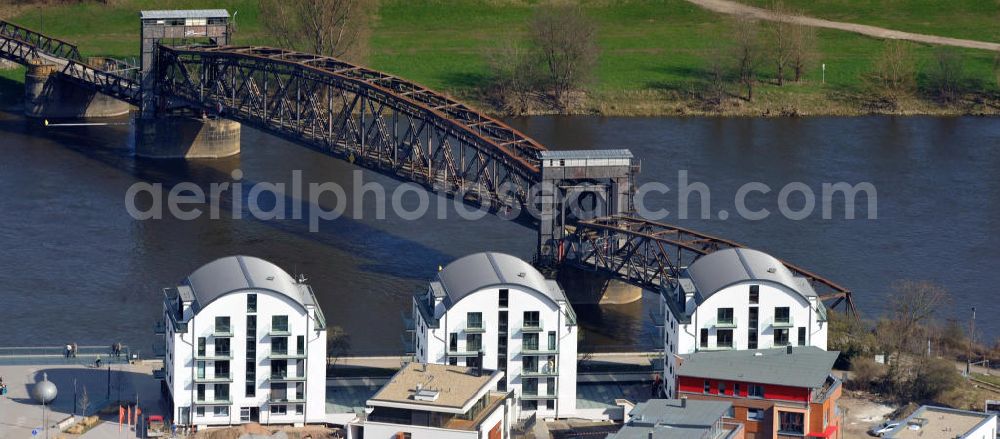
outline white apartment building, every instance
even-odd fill
[[[449,365],[409,363],[392,377],[388,383],[366,402],[366,414],[363,421],[348,425],[349,439],[362,438],[455,439],[506,439],[510,437],[510,404],[509,393],[495,390],[504,373],[499,371]]]
[[[505,377],[496,383],[499,391],[512,391],[520,409],[518,416],[524,418],[536,413],[540,418],[563,418],[573,416],[576,409],[577,329],[576,317],[562,290],[554,280],[548,280],[527,262],[506,254],[487,252],[465,256],[442,268],[425,293],[415,295],[413,309],[414,349],[417,362],[495,369],[505,373]]]
[[[172,410],[171,418],[177,425],[198,427],[231,425],[249,422],[298,425],[325,421],[326,357],[326,323],[311,288],[268,261],[248,256],[230,256],[213,261],[196,270],[180,286],[165,289],[163,334],[165,338],[164,369],[162,373]]]
[[[676,397],[676,381],[677,355],[701,351],[766,349],[792,345],[827,348],[827,321],[826,308],[807,279],[796,276],[776,258],[760,251],[744,248],[735,248],[717,251],[700,257],[685,269],[675,289],[661,297],[661,313],[663,317],[665,397]]]

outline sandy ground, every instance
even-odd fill
[[[844,438],[859,438],[868,437],[866,431],[875,424],[883,421],[886,415],[894,411],[895,407],[877,403],[869,400],[857,398],[849,396],[845,393],[839,400],[839,405],[844,415]]]
[[[996,51],[1000,51],[1000,43],[995,43],[937,36],[899,31],[873,26],[819,19],[805,16],[781,14],[777,14],[771,11],[726,0],[687,0],[690,2],[702,7],[716,12],[735,15],[742,15],[764,20],[788,22],[808,26],[842,30],[885,39],[899,39],[925,43]]]

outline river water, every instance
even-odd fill
[[[342,326],[351,337],[351,355],[401,353],[402,314],[410,311],[410,295],[424,288],[439,266],[470,252],[493,250],[531,258],[536,234],[529,228],[491,216],[467,221],[446,207],[447,220],[432,216],[412,221],[391,214],[378,220],[367,197],[358,217],[325,222],[313,234],[305,220],[232,219],[232,206],[223,206],[221,218],[135,220],[125,211],[125,193],[136,182],[162,183],[167,188],[187,180],[207,189],[213,183],[235,181],[231,173],[239,168],[246,183],[292,182],[292,170],[301,170],[304,182],[336,181],[349,192],[354,183],[353,165],[244,127],[242,154],[235,158],[200,161],[150,161],[131,158],[129,125],[51,128],[9,113],[0,118],[0,346],[110,343],[117,338],[148,354],[154,321],[159,317],[163,287],[174,285],[193,270],[214,258],[232,254],[257,255],[308,277],[331,325]],[[988,337],[1000,336],[998,286],[1000,280],[1000,119],[982,118],[842,118],[752,119],[537,117],[510,121],[553,149],[629,148],[643,161],[640,183],[660,181],[674,190],[646,197],[647,207],[676,211],[678,170],[686,170],[689,181],[705,183],[711,190],[711,219],[667,217],[665,221],[730,238],[814,270],[854,290],[859,308],[866,316],[882,313],[894,279],[927,279],[947,286],[954,300],[939,312],[940,317],[966,319],[970,305],[979,308],[978,328]],[[780,217],[776,201],[779,188],[799,181],[819,192],[823,183],[871,182],[878,190],[878,219],[868,219],[864,198],[857,202],[859,219],[845,220],[842,207],[828,220],[818,213],[799,221]],[[646,308],[655,299],[646,296],[643,301],[623,306],[578,306],[585,350],[646,349],[655,344]],[[772,210],[771,217],[757,222],[737,217],[733,201],[738,187],[755,180],[775,188],[771,193],[750,198],[752,207]],[[400,182],[365,170],[361,181],[383,183],[390,195]],[[734,212],[726,221],[718,219],[718,210]],[[696,201],[690,211],[701,212]]]

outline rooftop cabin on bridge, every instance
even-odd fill
[[[827,317],[826,308],[807,279],[795,276],[781,261],[763,252],[745,248],[729,248],[702,256],[684,270],[674,290],[661,297],[661,311],[664,318],[664,375],[666,379],[665,393],[670,397],[676,396],[675,389],[671,388],[676,376],[677,356],[702,351],[750,350],[790,346],[813,346],[825,350],[827,346]]]
[[[543,190],[538,196],[540,207],[538,253],[543,260],[560,257],[558,247],[561,240],[567,235],[566,227],[574,224],[577,220],[605,216],[624,214],[632,211],[633,179],[638,170],[633,154],[627,149],[603,150],[539,151]]]

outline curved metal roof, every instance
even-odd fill
[[[483,252],[465,256],[454,261],[442,269],[438,274],[439,281],[451,303],[456,303],[467,295],[487,287],[503,285],[513,285],[535,290],[550,298],[555,302],[565,299],[559,287],[552,287],[542,274],[530,264],[514,256],[495,252]]]
[[[776,283],[784,286],[807,298],[816,295],[815,291],[804,278],[796,278],[790,270],[779,260],[761,251],[745,248],[731,248],[713,252],[700,257],[687,268],[687,274],[704,301],[720,290],[736,283],[747,281],[755,281]]]
[[[300,284],[294,280],[292,276],[276,265],[270,262],[259,258],[248,256],[228,256],[210,262],[197,269],[184,281],[193,291],[195,300],[200,307],[204,307],[216,299],[230,293],[249,289],[268,290],[283,294],[304,307],[306,300]]]

